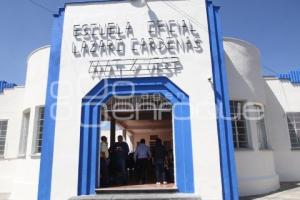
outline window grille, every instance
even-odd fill
[[[300,149],[300,112],[291,112],[287,113],[287,119],[289,132],[291,144],[292,149]]]
[[[27,147],[27,143],[29,124],[30,116],[30,112],[25,112],[23,115],[22,126],[20,138],[19,149],[19,156],[25,156],[26,154]]]
[[[265,123],[264,112],[264,108],[260,105],[253,105],[253,107],[255,110],[255,114],[256,120],[255,118],[256,123],[258,138],[259,145],[259,149],[268,149],[268,142],[266,128]]]
[[[44,124],[44,107],[39,107],[38,110],[38,115],[37,124],[36,135],[35,140],[34,153],[41,153],[42,144],[42,140]]]
[[[0,120],[0,157],[3,157],[5,152],[5,146],[6,140],[7,130],[8,120]]]
[[[242,101],[230,101],[231,116],[232,124],[233,139],[234,147],[238,149],[241,148],[248,148],[249,146],[249,142],[247,132],[246,121],[243,114],[243,110],[244,102]]]

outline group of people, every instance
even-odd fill
[[[170,167],[170,161],[168,153],[165,147],[162,143],[161,139],[157,138],[155,142],[155,145],[151,151],[149,146],[145,144],[145,139],[141,139],[134,153],[129,154],[129,148],[127,143],[123,141],[123,137],[120,135],[115,143],[108,148],[107,138],[104,136],[101,137],[101,151],[100,156],[101,160],[100,169],[100,187],[106,187],[110,185],[127,185],[128,181],[128,176],[127,169],[130,168],[128,163],[135,162],[133,164],[135,173],[136,173],[139,184],[145,184],[147,180],[148,165],[151,161],[155,168],[155,172],[156,184],[167,184],[166,173],[166,168]],[[130,157],[133,160],[130,162]]]

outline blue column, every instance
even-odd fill
[[[92,113],[91,133],[90,138],[90,147],[89,145],[90,151],[90,157],[89,164],[90,162],[89,177],[89,194],[95,194],[95,190],[97,185],[98,171],[97,167],[98,163],[99,156],[98,152],[99,144],[100,122],[100,110],[101,106],[97,105],[95,106],[93,106]]]
[[[45,115],[43,135],[42,148],[40,166],[39,182],[38,189],[38,200],[50,200],[51,196],[52,169],[53,161],[54,139],[55,134],[56,114],[56,106],[57,102],[58,86],[57,82],[59,81],[60,61],[62,36],[64,15],[61,9],[59,14],[54,16],[54,20],[52,34],[50,57],[48,73],[47,91],[46,95],[45,110]]]
[[[89,167],[88,162],[89,164],[89,147],[90,133],[91,117],[92,109],[90,105],[86,104],[82,106],[82,112],[81,114],[82,118],[81,123],[80,144],[80,158],[79,162],[78,179],[78,195],[85,195],[89,194],[89,174],[88,176]]]
[[[173,107],[174,129],[175,148],[176,162],[176,182],[179,192],[188,193],[194,193],[194,186],[193,163],[193,159],[192,148],[191,137],[190,114],[188,101],[187,103],[175,102],[175,106]]]
[[[229,96],[225,61],[224,57],[223,40],[221,32],[221,27],[219,13],[219,8],[213,6],[211,2],[207,2],[207,13],[208,19],[210,40],[211,52],[212,66],[213,78],[215,97],[215,101],[217,109],[217,117],[218,133],[219,145],[220,161],[220,165],[222,180],[222,184],[223,200],[239,200],[238,189],[234,153],[232,134],[231,120],[228,120],[230,117]]]

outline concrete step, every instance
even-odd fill
[[[73,197],[68,200],[159,200],[201,200],[200,196],[193,194],[172,193],[168,194],[164,193],[160,194],[156,193],[151,193],[153,194],[148,193],[140,194],[142,193],[132,194],[125,193],[123,194],[109,194],[93,195],[83,196]]]

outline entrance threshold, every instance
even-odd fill
[[[151,193],[137,193],[139,194],[133,193],[129,193],[131,194],[125,193],[122,193],[118,194],[111,194],[91,195],[83,196],[73,197],[68,200],[116,200],[201,200],[201,198],[199,195],[193,194],[173,193],[162,193],[164,194],[158,193],[159,194]]]
[[[173,182],[168,184],[163,184],[159,185],[153,184],[147,184],[133,185],[121,186],[102,188],[98,188],[96,189],[96,193],[102,193],[100,194],[107,193],[173,193],[178,192],[178,189]]]

